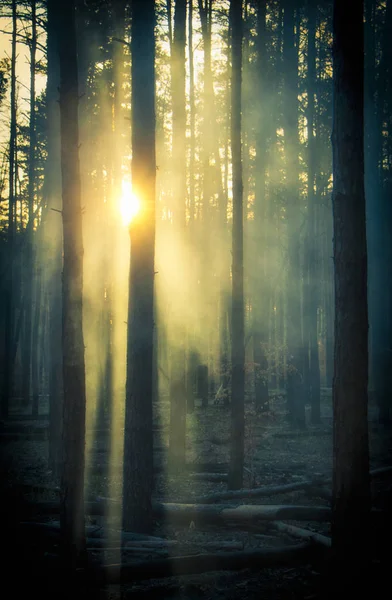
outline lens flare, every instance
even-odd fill
[[[140,210],[140,201],[137,196],[133,193],[132,188],[131,182],[127,180],[122,180],[122,194],[120,198],[120,212],[122,220],[124,225],[127,226],[131,223],[132,219],[137,215]]]

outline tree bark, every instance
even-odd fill
[[[154,71],[155,41],[154,37],[155,9],[153,0],[134,0],[132,4],[131,66],[132,86],[132,188],[141,201],[141,209],[130,225],[131,258],[130,263],[127,353],[127,368],[124,447],[123,490],[123,528],[140,532],[149,532],[152,528],[152,516],[151,497],[153,486],[153,434],[152,430],[153,374],[153,327],[155,212],[156,158],[155,153],[155,75]]]
[[[173,122],[173,151],[172,155],[173,165],[174,208],[173,215],[173,239],[177,247],[176,254],[178,262],[175,268],[180,273],[181,287],[172,290],[172,294],[180,297],[183,310],[177,317],[173,315],[171,380],[170,399],[171,403],[170,412],[170,439],[168,459],[169,467],[173,473],[183,469],[185,462],[186,446],[185,442],[186,434],[186,350],[185,346],[186,334],[185,314],[184,309],[187,304],[186,297],[186,278],[183,265],[182,248],[185,243],[186,205],[186,111],[185,64],[186,26],[186,0],[176,0],[174,14],[174,37],[172,45],[171,68],[171,79]]]
[[[287,361],[287,394],[290,420],[293,426],[304,428],[305,424],[305,410],[303,394],[303,372],[302,365],[303,357],[301,323],[301,297],[300,288],[301,284],[300,267],[300,212],[298,186],[299,180],[298,151],[299,147],[298,132],[298,59],[294,31],[295,22],[294,5],[291,0],[284,0],[283,47],[284,79],[284,109],[283,116],[285,160],[286,164],[286,189],[288,240],[287,308],[287,343],[289,355]]]
[[[60,67],[60,110],[63,236],[62,337],[64,394],[63,413],[63,459],[61,479],[61,521],[65,559],[71,568],[85,561],[84,512],[85,416],[86,403],[82,297],[83,289],[83,252],[81,195],[79,157],[78,103],[79,99],[76,37],[75,26],[75,2],[71,0],[58,6],[57,32]]]
[[[230,11],[232,38],[231,125],[231,138],[233,181],[233,214],[232,237],[232,348],[231,360],[232,364],[231,383],[231,429],[230,462],[228,478],[228,489],[238,489],[242,487],[244,458],[244,410],[245,376],[244,316],[243,244],[243,190],[242,167],[241,124],[242,54],[242,0],[231,0]]]
[[[9,411],[9,402],[12,391],[14,366],[13,351],[14,302],[14,271],[15,233],[15,190],[16,176],[15,161],[17,128],[16,95],[16,49],[17,27],[17,5],[16,0],[12,0],[12,21],[13,25],[12,29],[11,52],[11,95],[10,99],[11,105],[9,153],[9,166],[8,189],[9,196],[8,207],[8,219],[7,250],[8,258],[6,269],[5,320],[4,353],[4,366],[2,387],[1,408],[1,414],[2,418],[7,418]]]
[[[339,593],[345,590],[353,576],[359,586],[365,582],[369,557],[370,513],[370,487],[367,406],[368,364],[367,261],[365,218],[363,100],[364,87],[363,0],[335,0],[333,19],[333,65],[334,69],[333,126],[332,140],[333,148],[333,200],[335,287],[335,328],[333,406],[334,414],[332,547],[335,558],[335,575],[342,576],[342,588],[339,580]]]
[[[63,391],[61,334],[62,320],[61,274],[62,270],[62,232],[60,212],[61,208],[60,136],[60,121],[58,95],[59,83],[59,58],[57,50],[57,17],[56,0],[48,0],[47,13],[47,58],[48,62],[47,79],[47,95],[46,114],[48,126],[48,153],[44,169],[44,180],[45,192],[49,209],[46,222],[46,228],[48,232],[48,245],[51,250],[50,254],[52,259],[48,266],[49,308],[49,340],[50,355],[49,378],[49,439],[48,460],[49,466],[55,477],[59,475],[61,458],[62,416]]]
[[[28,172],[28,223],[26,228],[25,267],[25,288],[24,292],[25,304],[24,336],[23,351],[22,394],[24,406],[28,406],[30,400],[32,359],[32,325],[33,285],[34,251],[33,243],[34,235],[34,214],[35,170],[36,137],[35,132],[35,80],[36,58],[37,34],[36,11],[36,0],[31,0],[31,26],[32,28],[30,46],[30,106],[29,129],[29,149]]]
[[[317,166],[317,141],[314,133],[315,111],[315,97],[314,86],[316,79],[316,24],[317,6],[312,2],[308,2],[308,71],[307,76],[308,98],[308,108],[307,112],[308,130],[308,237],[307,242],[308,264],[308,287],[308,299],[307,306],[309,313],[306,317],[308,318],[309,350],[309,397],[311,408],[311,422],[315,424],[320,423],[320,369],[319,362],[317,317],[318,313],[318,293],[319,253],[317,231],[317,196],[315,190]]]

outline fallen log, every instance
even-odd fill
[[[15,441],[46,441],[48,438],[48,430],[46,428],[30,432],[10,432],[4,431],[0,432],[0,441],[8,442]]]
[[[187,463],[184,468],[183,473],[213,473],[224,474],[228,472],[228,465],[224,463]],[[122,475],[123,471],[123,466],[120,464],[110,466],[110,470],[108,473],[108,464],[94,464],[89,466],[89,472],[94,475],[105,474],[106,476],[115,475]],[[153,468],[155,474],[164,474],[168,473],[168,468],[166,464],[155,464]]]
[[[309,481],[303,481],[275,486],[266,486],[258,488],[241,489],[241,490],[223,492],[202,496],[192,501],[195,503],[206,504],[213,503],[217,501],[223,501],[231,499],[236,499],[260,497],[265,497],[282,494],[305,489],[314,486],[314,483]]]
[[[302,528],[291,525],[278,521],[274,521],[270,523],[270,527],[282,533],[286,533],[298,539],[314,542],[328,548],[332,547],[331,546],[331,539],[328,537],[318,533]]]
[[[93,565],[86,571],[78,570],[78,575],[84,580],[90,580],[97,584],[118,584],[132,581],[163,578],[175,576],[225,570],[259,569],[299,564],[315,559],[315,544],[301,544],[296,546],[277,548],[268,548],[249,551],[235,552],[225,552],[202,554],[136,562],[132,564]]]
[[[332,494],[331,490],[324,487],[312,486],[310,487],[309,487],[307,491],[308,491],[310,495],[318,497],[329,502],[333,501],[332,500]]]
[[[207,473],[188,473],[187,476],[190,476],[193,481],[197,481],[218,482],[226,482],[227,480],[227,474],[225,473],[211,473],[205,472]]]
[[[302,430],[294,431],[296,430],[288,431],[276,432],[271,435],[276,438],[302,438],[324,436],[332,436],[332,428],[327,429],[309,430]]]
[[[370,470],[370,474],[372,478],[381,478],[388,475],[392,474],[392,466],[384,466],[386,467],[381,467],[374,469]]]
[[[169,553],[167,548],[148,548],[140,546],[109,546],[99,545],[93,546],[87,545],[87,552],[103,552],[108,551],[113,552],[120,552],[124,554],[130,555],[134,555],[140,559],[142,559],[153,556],[168,557]]]
[[[294,520],[317,521],[329,521],[331,514],[331,508],[324,506],[267,505],[240,505],[236,506],[221,504],[187,504],[165,503],[153,503],[153,511],[155,519],[185,524],[189,525],[193,520],[193,524],[216,523],[226,523],[234,521],[241,522],[253,522],[259,520]],[[27,503],[33,514],[58,514],[60,510],[60,502],[31,502]],[[111,503],[119,505],[119,502],[98,501],[98,502],[85,502],[85,510],[88,515],[103,516],[107,515]]]
[[[101,540],[105,543],[111,543],[107,540],[113,540],[117,545],[119,540],[124,544],[136,542],[143,544],[150,543],[155,544],[166,543],[169,545],[177,541],[167,540],[165,538],[137,533],[113,530],[92,525],[86,525],[85,530],[87,539],[96,541]],[[54,521],[50,523],[30,522],[21,522],[20,526],[22,533],[27,533],[31,532],[34,535],[39,534],[50,537],[56,538],[60,538],[60,522]]]

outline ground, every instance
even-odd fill
[[[290,429],[285,416],[286,410],[284,396],[274,394],[269,413],[256,415],[251,404],[246,406],[246,448],[244,488],[285,484],[298,481],[330,478],[332,461],[332,423],[330,390],[324,390],[322,397],[322,423],[317,426],[308,425],[306,431],[297,432]],[[91,597],[102,598],[169,598],[173,600],[207,598],[225,600],[250,599],[306,599],[317,598],[323,585],[323,567],[316,561],[308,564],[259,570],[221,571],[160,579],[151,579],[120,586],[95,587]],[[229,545],[227,552],[298,544],[299,540],[276,531],[261,523],[252,523],[247,525],[198,527],[192,522],[180,527],[168,522],[156,522],[154,535],[178,541],[175,546],[159,551],[158,557],[186,555],[223,550]],[[22,490],[23,500],[47,500],[56,498],[56,492],[41,489],[39,485],[56,486],[51,473],[47,468],[47,441],[43,439],[17,439],[11,435],[12,423],[2,424],[2,461],[7,488]],[[229,409],[212,404],[206,409],[196,406],[195,413],[188,418],[187,444],[187,464],[207,463],[215,466],[228,462]],[[188,471],[182,476],[170,479],[163,473],[156,477],[155,499],[167,502],[190,502],[200,496],[226,491],[225,470],[221,476],[216,472],[206,480],[200,475]],[[320,495],[314,490],[303,490],[261,498],[246,498],[230,502],[236,504],[328,505],[325,493],[327,486],[320,487]],[[370,429],[371,469],[391,464],[392,451],[391,432],[377,424],[375,408],[369,407]],[[168,443],[169,404],[165,400],[155,412],[156,438],[154,442],[156,464],[164,464],[165,449]],[[120,490],[119,476],[108,478],[89,469],[87,496],[92,497],[117,495]],[[391,492],[391,477],[373,483],[374,506],[384,508]],[[119,561],[119,551],[98,548],[89,551],[90,560],[95,563],[113,563]],[[94,440],[90,464],[103,466],[107,461],[106,442],[102,438]],[[289,523],[329,536],[329,523],[291,522]],[[155,550],[138,550],[136,554],[127,550],[127,561],[156,559]],[[98,528],[102,525],[101,517],[89,517],[88,522]],[[35,422],[36,431],[45,424],[43,420]],[[58,596],[58,584],[50,591]],[[35,423],[31,421],[25,426],[32,427]],[[34,438],[43,436],[34,434]],[[50,553],[52,549],[43,549]]]

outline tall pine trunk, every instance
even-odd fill
[[[64,546],[65,560],[72,566],[85,561],[84,505],[85,427],[86,397],[83,329],[83,260],[82,215],[79,152],[78,104],[79,100],[77,52],[75,25],[75,2],[71,1],[60,4],[58,8],[57,32],[59,48],[60,74],[60,119],[61,141],[63,252],[62,315],[63,385],[64,386],[62,468],[61,485],[61,524]]]
[[[256,163],[255,200],[256,250],[252,305],[253,305],[253,345],[255,388],[255,404],[256,410],[268,410],[269,404],[268,381],[268,360],[267,356],[270,298],[270,283],[267,277],[267,246],[266,242],[268,229],[267,221],[268,217],[266,186],[267,158],[267,121],[268,117],[267,100],[267,74],[266,31],[266,4],[264,0],[260,0],[257,4],[257,37],[258,71],[257,101],[260,105],[256,130]]]
[[[300,427],[305,427],[305,411],[302,380],[303,376],[303,357],[301,323],[301,297],[300,250],[300,230],[301,226],[299,196],[299,174],[298,153],[299,149],[298,130],[298,63],[297,50],[295,46],[295,31],[294,6],[291,0],[284,0],[283,44],[284,82],[283,120],[284,126],[284,143],[286,167],[286,189],[288,241],[287,307],[287,343],[289,355],[287,361],[287,395],[290,421],[293,426]]]
[[[133,0],[132,5],[132,33],[131,37],[132,71],[132,177],[133,189],[141,203],[141,210],[131,223],[130,230],[131,254],[130,263],[126,394],[124,448],[123,503],[123,527],[132,531],[149,532],[152,528],[153,448],[152,418],[153,376],[153,323],[155,218],[156,159],[155,152],[155,74],[154,70],[155,42],[154,36],[155,10],[153,0]]]
[[[17,123],[16,122],[17,115],[16,110],[16,51],[17,29],[17,10],[16,1],[12,0],[12,20],[13,26],[12,30],[11,51],[11,108],[9,154],[9,173],[8,184],[9,188],[7,250],[8,257],[6,269],[5,320],[4,355],[3,385],[2,387],[1,410],[2,419],[8,417],[10,396],[12,392],[14,364],[13,340],[14,326],[14,265],[15,239],[15,194],[16,174],[15,163]]]
[[[245,361],[244,334],[244,288],[243,265],[243,191],[242,168],[241,133],[241,99],[242,77],[242,0],[231,0],[230,11],[232,38],[231,121],[231,138],[233,181],[233,217],[232,240],[232,351],[231,355],[232,369],[231,392],[231,437],[228,482],[229,489],[238,489],[242,487],[243,479],[244,453],[244,427]]]
[[[308,236],[306,249],[308,261],[308,271],[305,275],[308,279],[308,298],[304,299],[308,312],[307,316],[308,327],[309,357],[309,397],[311,408],[311,421],[315,424],[320,423],[320,373],[318,343],[318,294],[319,252],[317,230],[317,205],[318,193],[315,189],[317,166],[317,141],[314,134],[315,116],[315,96],[314,85],[316,78],[316,6],[311,1],[308,5],[308,71],[307,75],[308,99],[307,121],[308,125]]]
[[[339,593],[363,591],[368,564],[370,545],[370,493],[367,407],[368,361],[367,268],[366,229],[364,183],[364,121],[363,100],[364,87],[363,24],[363,1],[351,0],[335,0],[333,20],[333,66],[334,70],[333,107],[333,204],[335,287],[335,333],[333,399],[334,421],[333,444],[333,488],[332,543]]]
[[[49,436],[48,463],[55,476],[59,476],[61,459],[62,411],[63,396],[62,357],[62,345],[61,341],[62,315],[61,280],[62,266],[62,240],[61,211],[61,181],[60,158],[60,120],[58,96],[59,82],[59,58],[57,50],[57,0],[48,0],[47,11],[48,28],[47,35],[47,58],[48,62],[46,114],[48,126],[48,152],[44,169],[44,188],[49,208],[46,223],[46,227],[48,231],[50,254],[52,259],[48,267],[49,307],[49,341],[50,355],[49,378]]]
[[[174,36],[172,45],[171,68],[171,79],[173,122],[173,151],[172,155],[173,165],[174,199],[173,222],[173,239],[176,246],[176,256],[178,257],[177,272],[182,273],[181,280],[181,287],[171,291],[181,298],[181,305],[185,308],[187,304],[186,295],[186,277],[183,271],[183,263],[181,251],[186,242],[185,236],[186,178],[186,104],[185,71],[186,19],[186,0],[175,0],[174,23]],[[186,442],[186,380],[185,376],[186,350],[185,344],[186,334],[185,313],[181,312],[178,322],[173,314],[172,321],[173,328],[171,345],[172,349],[170,383],[170,431],[168,461],[170,469],[174,472],[183,469],[185,464]]]
[[[34,203],[35,181],[35,156],[36,152],[35,131],[35,79],[37,36],[36,9],[36,0],[31,0],[31,25],[32,29],[30,47],[30,107],[29,130],[29,150],[28,173],[28,222],[26,231],[27,239],[25,254],[25,287],[24,291],[25,309],[23,356],[22,387],[22,396],[24,405],[27,406],[30,400],[32,360],[32,315],[34,256],[33,240],[34,238]]]

